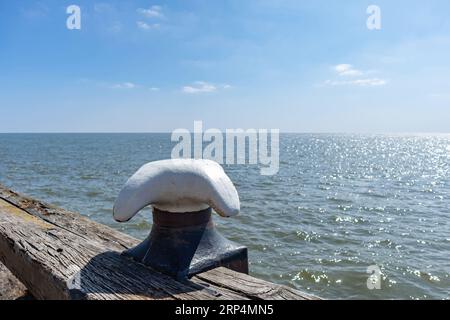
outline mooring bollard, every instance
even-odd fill
[[[203,272],[219,266],[223,266],[239,272],[248,273],[248,265],[247,248],[231,241],[222,236],[216,229],[212,220],[211,207],[221,216],[226,217],[236,216],[241,208],[237,191],[232,182],[218,163],[208,160],[179,159],[151,162],[141,167],[126,183],[115,202],[113,212],[115,220],[122,222],[127,221],[143,208],[149,205],[153,206],[153,226],[149,236],[139,245],[122,253],[142,263],[179,279],[185,279],[195,274]]]

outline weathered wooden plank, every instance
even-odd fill
[[[0,264],[0,300],[10,300],[23,299],[27,299],[32,298],[28,294],[26,287],[1,263]]]
[[[99,224],[79,214],[45,203],[15,192],[0,184],[0,198],[5,200],[29,213],[31,215],[38,217],[43,220],[60,228],[64,229],[81,237],[88,241],[95,240],[108,246],[123,250],[135,246],[139,241],[132,237],[104,225]]]
[[[242,299],[243,297],[229,291],[223,291],[213,285],[208,289],[190,281],[182,283],[124,257],[117,251],[112,250],[96,241],[87,241],[81,237],[31,215],[7,202],[0,200],[0,259],[25,285],[29,289],[33,296],[39,299],[151,299]],[[78,272],[80,285],[78,290],[70,290],[69,281]]]
[[[194,277],[186,283],[182,283],[119,255],[122,250],[136,245],[140,241],[108,227],[94,222],[78,214],[52,206],[14,192],[0,185],[0,259],[27,287],[37,299],[73,299],[77,298],[88,299],[309,299],[313,297],[284,286],[280,286],[223,268],[212,270]],[[70,290],[67,282],[78,269],[81,281],[81,290]]]
[[[251,299],[274,300],[315,300],[319,298],[312,295],[306,294],[286,286],[278,285],[241,273],[237,273],[231,270],[221,267],[202,273],[196,276],[199,279],[239,293]]]

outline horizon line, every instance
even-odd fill
[[[340,131],[342,132],[322,131],[282,131],[280,130],[279,134],[339,134],[343,135],[348,134],[360,134],[383,135],[450,135],[450,132],[360,132],[354,131],[355,132],[347,131],[349,132]],[[122,131],[118,132],[100,131],[97,132],[93,131],[53,131],[41,131],[29,132],[23,131],[25,132],[0,132],[0,134],[173,134],[169,131]],[[241,128],[236,128],[233,130],[239,129],[243,129]],[[193,131],[190,133],[194,133]]]

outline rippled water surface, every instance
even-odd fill
[[[224,166],[237,188],[241,199],[241,216],[227,220],[215,217],[222,234],[249,247],[251,274],[275,282],[290,285],[325,298],[446,298],[450,297],[450,136],[419,136],[286,134],[280,136],[280,172],[274,176],[260,176],[258,166]],[[139,238],[145,238],[151,226],[151,215],[148,209],[126,224],[114,223],[111,214],[113,202],[126,179],[146,162],[169,158],[173,145],[168,134],[0,134],[0,183],[15,190],[80,213]],[[381,290],[367,289],[367,267],[378,265],[382,273]]]

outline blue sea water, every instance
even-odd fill
[[[241,215],[227,220],[215,215],[219,230],[229,238],[249,247],[251,274],[275,282],[288,285],[325,298],[348,299],[356,298],[365,299],[450,299],[450,135],[375,135],[281,134],[280,139],[280,170],[276,176],[262,176],[256,165],[229,165],[224,167],[239,191],[241,202]],[[174,145],[169,134],[0,134],[0,183],[17,191],[80,213],[92,219],[142,239],[147,235],[151,226],[151,214],[148,208],[128,223],[120,224],[112,220],[112,208],[114,200],[125,181],[145,162],[169,158]],[[381,290],[368,290],[367,283],[369,266],[378,266],[381,271]]]

